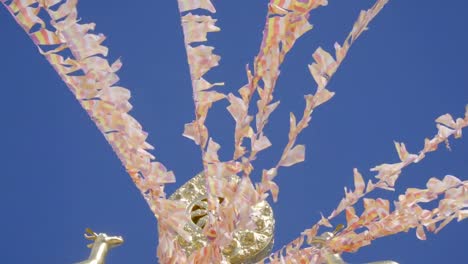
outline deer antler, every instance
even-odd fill
[[[97,237],[97,234],[89,228],[86,228],[85,231],[84,237],[89,240],[95,241]],[[88,244],[87,246],[88,248],[92,248],[94,243],[95,242]]]
[[[84,235],[85,238],[89,240],[95,240],[97,238],[97,234],[89,228],[86,228],[85,231],[86,233]]]

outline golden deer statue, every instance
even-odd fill
[[[116,246],[118,246],[124,242],[123,238],[120,236],[109,236],[103,232],[98,234],[92,231],[91,229],[87,228],[84,235],[86,239],[94,241],[92,244],[88,244],[88,248],[92,248],[89,258],[86,260],[75,264],[105,264],[105,259],[110,249]]]

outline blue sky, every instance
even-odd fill
[[[2,90],[0,142],[1,172],[0,199],[2,235],[0,255],[3,263],[71,263],[85,259],[89,252],[82,234],[87,226],[97,231],[124,235],[126,243],[109,254],[108,263],[156,263],[157,231],[155,218],[105,140],[54,71],[4,9],[0,7],[0,86]],[[306,162],[281,170],[277,181],[280,187],[279,202],[273,205],[277,223],[275,249],[295,238],[319,219],[320,211],[327,215],[343,197],[343,186],[352,186],[352,168],[357,167],[367,180],[374,176],[368,169],[381,163],[399,161],[393,146],[393,140],[405,142],[410,151],[416,152],[423,147],[423,139],[436,133],[434,119],[445,112],[461,117],[468,102],[468,50],[464,46],[468,39],[466,33],[468,4],[463,1],[391,1],[352,48],[349,55],[329,85],[329,89],[338,94],[315,112],[310,126],[297,141],[307,145]],[[132,90],[133,115],[150,134],[149,141],[156,147],[155,156],[177,175],[178,183],[167,186],[168,194],[201,170],[199,148],[182,136],[183,124],[193,119],[190,83],[176,1],[139,1],[135,3],[108,0],[92,1],[79,2],[79,13],[84,22],[97,22],[96,31],[106,34],[111,59],[121,58],[124,64],[119,84]],[[330,1],[329,6],[312,12],[310,21],[316,27],[300,39],[285,61],[277,87],[276,98],[282,100],[266,131],[274,145],[256,161],[254,177],[258,178],[260,169],[272,166],[280,156],[279,151],[286,142],[289,112],[301,113],[303,106],[303,95],[315,91],[315,84],[307,69],[313,51],[319,46],[331,51],[334,41],[343,42],[360,10],[370,7],[373,1]],[[222,58],[221,66],[210,72],[209,81],[226,81],[225,91],[235,91],[246,82],[244,68],[258,51],[268,1],[215,1],[221,32],[209,36]],[[401,263],[459,263],[467,257],[468,223],[451,223],[437,235],[429,234],[426,242],[417,240],[414,231],[378,240],[356,253],[344,256],[346,260],[356,263],[390,258]],[[393,200],[408,187],[423,187],[430,177],[442,177],[449,174],[468,180],[468,139],[451,141],[452,152],[442,147],[419,164],[413,165],[403,172],[395,193],[382,192],[375,195]],[[221,157],[227,159],[232,153],[233,123],[222,101],[210,112],[208,123],[212,136],[222,145]]]

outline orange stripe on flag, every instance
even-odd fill
[[[35,44],[40,45],[48,45],[61,44],[60,40],[59,39],[56,34],[46,29],[42,29],[40,30],[35,32],[30,35]]]
[[[10,4],[9,6],[14,13],[16,13],[21,10],[37,2],[37,0],[13,0]]]
[[[20,10],[20,11],[16,16],[18,22],[29,31],[36,23],[41,24],[41,27],[45,27],[45,25],[44,21],[37,16],[40,10],[39,8],[35,8],[27,7],[25,8]]]

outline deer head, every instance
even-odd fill
[[[88,248],[92,248],[95,242],[108,244],[109,248],[112,248],[121,244],[125,241],[124,240],[121,236],[108,236],[107,234],[103,233],[96,233],[89,228],[86,228],[86,232],[84,235],[86,239],[94,241],[93,243],[87,245]]]

